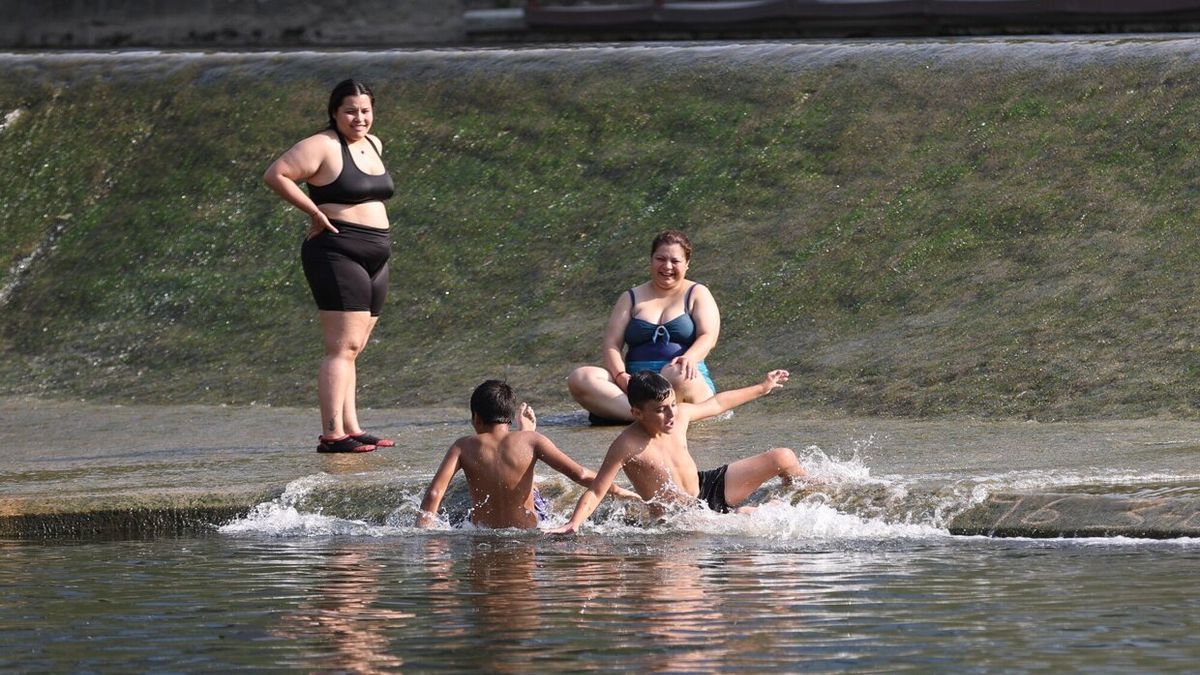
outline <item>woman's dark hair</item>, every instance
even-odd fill
[[[327,109],[329,129],[336,129],[336,122],[335,118],[336,112],[346,97],[361,95],[368,95],[373,107],[375,102],[374,95],[369,86],[362,82],[354,79],[346,79],[337,84],[331,92]]]
[[[650,251],[652,257],[660,246],[676,244],[680,245],[684,252],[686,260],[690,261],[690,257],[692,252],[692,246],[686,234],[678,230],[667,230],[658,234],[653,241]]]
[[[470,409],[473,414],[477,414],[483,422],[488,424],[511,423],[516,413],[518,402],[515,393],[507,383],[499,380],[487,380],[478,386],[473,392],[470,402]]]
[[[649,370],[642,370],[631,375],[627,388],[627,396],[631,407],[641,408],[650,401],[662,402],[672,393],[672,387],[669,381],[659,373]]]

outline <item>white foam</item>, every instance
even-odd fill
[[[823,482],[847,484],[884,484],[888,481],[872,478],[870,469],[862,459],[862,451],[874,444],[873,437],[862,441],[856,441],[850,459],[836,459],[831,457],[818,446],[810,445],[798,454],[801,463],[813,478]]]
[[[363,521],[346,519],[323,515],[319,512],[303,512],[300,507],[304,499],[315,490],[333,483],[337,480],[328,474],[314,474],[293,481],[287,485],[283,494],[274,500],[257,505],[246,516],[222,526],[219,531],[226,534],[261,534],[284,537],[345,535],[370,536],[380,536],[390,529],[372,525]]]
[[[1165,478],[1106,470],[1013,472],[973,478],[953,483],[937,494],[909,493],[903,479],[874,478],[856,450],[850,459],[831,458],[819,448],[811,445],[800,454],[815,484],[784,488],[772,482],[751,499],[765,502],[749,513],[718,514],[704,509],[682,509],[659,521],[652,521],[644,506],[608,502],[585,526],[585,531],[607,536],[643,537],[677,533],[696,533],[740,539],[750,538],[771,541],[888,541],[952,537],[945,525],[948,518],[973,501],[980,501],[996,491],[1042,489],[1099,482],[1136,484]],[[277,499],[256,506],[248,515],[220,528],[221,533],[295,537],[328,536],[392,536],[412,533],[420,496],[405,493],[402,502],[393,508],[382,524],[321,513],[321,492],[345,487],[346,477],[320,473],[294,480]],[[1093,539],[1053,540],[1074,545],[1146,546],[1157,540],[1105,537]],[[576,501],[566,492],[555,501],[542,530],[563,524]],[[431,528],[438,533],[478,533],[470,524],[453,524],[442,516]],[[1170,545],[1197,546],[1200,538],[1170,540]],[[561,480],[557,475],[542,477],[545,482]]]
[[[950,536],[947,531],[930,525],[895,523],[876,518],[865,518],[841,512],[823,503],[808,501],[793,505],[778,499],[761,505],[750,514],[719,514],[704,510],[691,510],[681,513],[670,521],[672,528],[713,534],[755,537],[781,541],[808,540],[906,539]]]
[[[258,506],[250,515],[221,527],[220,532],[227,534],[262,534],[283,537],[349,535],[364,536],[381,536],[384,529],[361,521],[347,520],[315,513],[302,513],[293,507],[287,507],[272,503]]]

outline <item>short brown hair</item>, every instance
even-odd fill
[[[515,415],[518,404],[516,395],[510,386],[502,380],[486,380],[474,390],[470,402],[470,409],[472,413],[478,415],[482,422],[489,424],[511,423]]]
[[[642,408],[644,404],[653,401],[662,402],[670,395],[673,389],[669,381],[660,374],[651,370],[642,370],[631,375],[627,388],[627,397],[632,407]]]
[[[652,243],[650,252],[652,257],[656,253],[659,247],[666,245],[678,244],[683,250],[685,255],[685,259],[689,261],[692,251],[692,245],[686,234],[678,230],[667,230],[658,234],[654,239]]]

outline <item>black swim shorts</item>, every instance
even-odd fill
[[[336,233],[326,231],[304,241],[301,248],[301,257],[305,275],[318,309],[333,311],[369,311],[372,316],[380,316],[388,288],[388,260],[390,253],[390,238],[387,230],[366,227],[338,220],[330,220],[340,232]]]
[[[731,509],[725,498],[725,492],[726,474],[728,465],[724,465],[718,468],[706,471],[698,471],[699,483],[699,493],[698,498],[707,505],[710,510],[720,513],[728,513]]]

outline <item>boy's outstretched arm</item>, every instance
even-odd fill
[[[460,450],[456,442],[447,452],[433,478],[424,496],[416,522],[416,527],[423,528],[429,528],[435,524],[438,511],[446,490],[452,478],[459,468]]]
[[[768,372],[761,383],[743,388],[721,392],[710,398],[695,404],[690,404],[691,412],[690,419],[695,420],[714,416],[748,402],[764,396],[781,387],[788,381],[790,375],[787,370],[778,369]]]
[[[577,532],[579,527],[591,515],[610,489],[617,474],[622,468],[624,461],[623,455],[611,447],[592,481],[590,488],[582,494],[572,515],[567,524],[558,528],[548,530],[548,534],[573,534]]]
[[[535,455],[542,461],[558,472],[580,485],[589,488],[593,486],[596,474],[577,463],[545,436],[541,436],[535,443]],[[624,498],[635,498],[640,500],[640,496],[619,486],[614,482],[609,487],[608,494]]]

